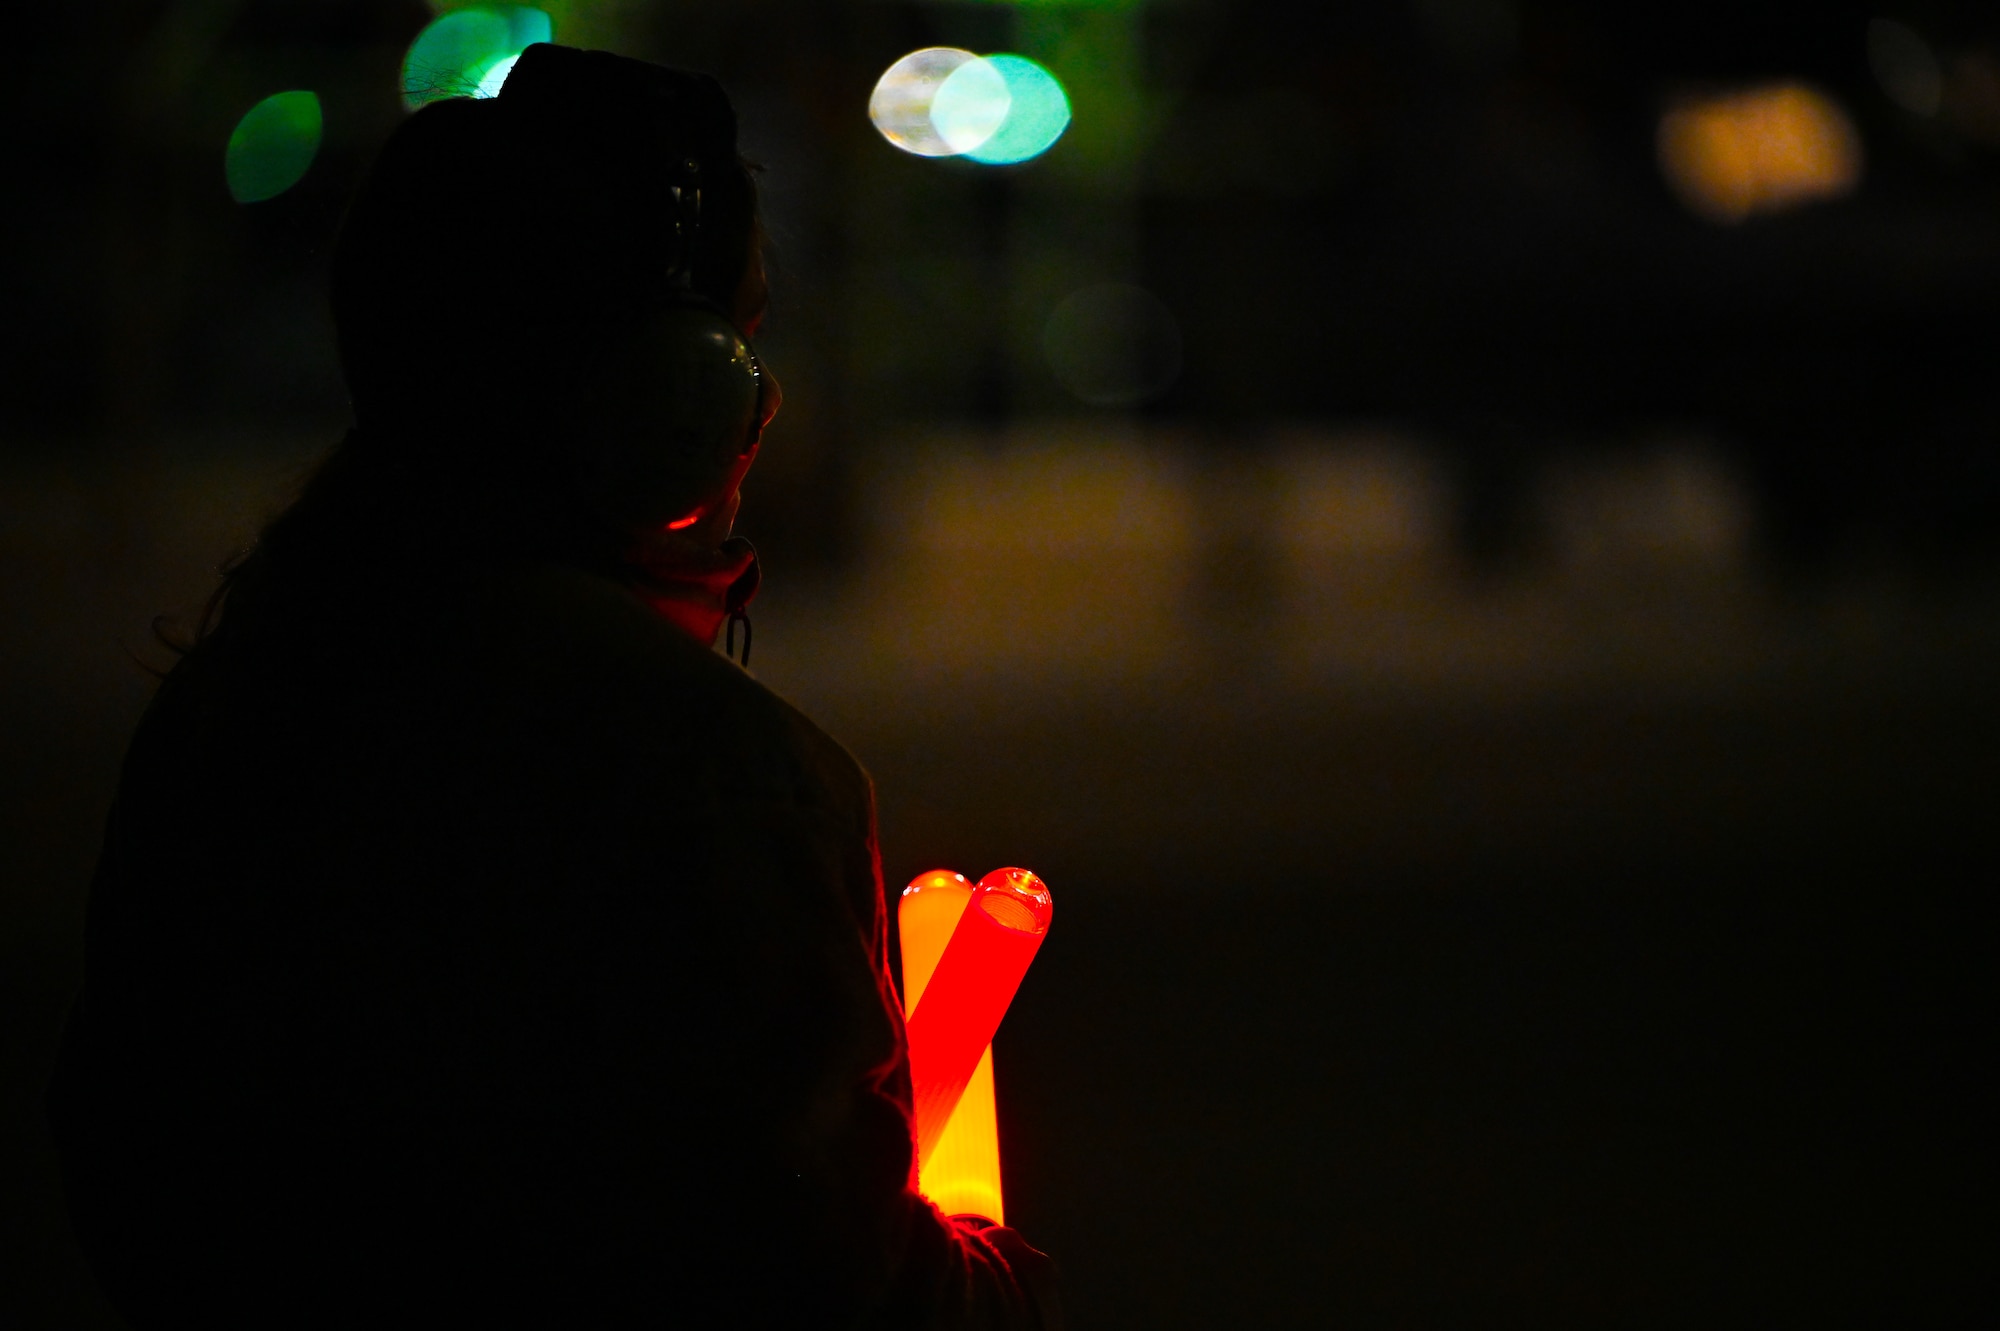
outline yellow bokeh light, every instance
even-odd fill
[[[1829,97],[1802,84],[1786,83],[1689,101],[1666,112],[1659,125],[1658,146],[1662,170],[1675,193],[1692,212],[1717,223],[1737,223],[1750,216],[1849,194],[1859,183],[1863,164],[1859,136],[1847,114]]]

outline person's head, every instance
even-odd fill
[[[541,45],[527,49],[496,98],[438,100],[415,112],[390,139],[357,195],[333,256],[331,299],[357,426],[354,448],[388,456],[439,493],[497,517],[533,508],[541,519],[626,534],[679,521],[704,506],[724,505],[777,401],[776,386],[736,334],[754,334],[765,297],[755,183],[736,151],[734,111],[714,80],[609,54]]]

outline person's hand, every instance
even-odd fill
[[[1043,1331],[1062,1331],[1063,1321],[1059,1297],[1057,1267],[1048,1255],[1032,1247],[1018,1231],[1004,1226],[989,1226],[980,1230],[980,1237],[997,1250],[1021,1284],[1031,1295],[1040,1314]]]

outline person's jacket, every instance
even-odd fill
[[[92,1266],[119,1308],[139,1326],[1039,1326],[1040,1313],[1000,1246],[945,1219],[914,1193],[907,1058],[890,975],[871,786],[854,759],[793,708],[608,578],[537,565],[222,626],[170,672],[130,747],[90,902],[85,981],[50,1098],[74,1219]]]

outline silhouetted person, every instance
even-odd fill
[[[720,627],[755,591],[754,554],[728,528],[778,388],[747,348],[765,302],[755,196],[725,96],[708,78],[541,45],[526,52],[497,99],[434,102],[396,132],[356,198],[333,260],[332,296],[357,427],[225,582],[204,631],[165,680],[131,745],[91,897],[86,977],[50,1096],[75,1222],[94,1271],[129,1320],[146,1326],[1037,1326],[1053,1324],[1046,1261],[1012,1233],[952,1223],[914,1193],[908,1063],[891,979],[870,785],[849,754],[713,648]]]

